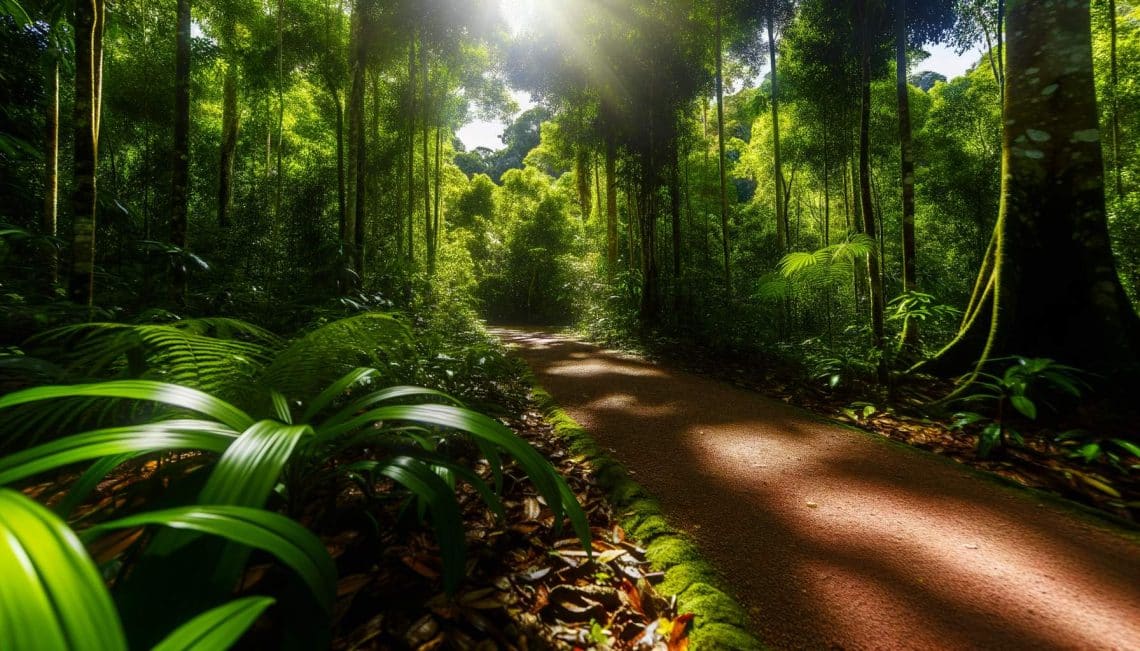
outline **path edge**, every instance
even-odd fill
[[[532,399],[552,426],[556,435],[567,442],[571,452],[590,463],[590,474],[616,512],[623,529],[646,549],[646,557],[658,571],[664,571],[664,581],[655,587],[666,597],[676,597],[678,612],[694,614],[694,626],[690,634],[691,648],[697,651],[720,649],[746,651],[767,648],[747,628],[748,614],[742,605],[726,590],[713,565],[705,559],[690,536],[669,524],[658,502],[642,487],[632,480],[625,466],[602,449],[585,429],[566,413],[539,383],[532,373],[528,372]]]

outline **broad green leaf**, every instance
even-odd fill
[[[410,421],[468,432],[480,440],[496,445],[515,458],[554,512],[556,524],[560,527],[563,515],[569,517],[584,544],[588,548],[588,528],[585,515],[575,499],[564,501],[563,481],[549,462],[531,446],[502,424],[482,414],[460,407],[433,404],[429,405],[407,405],[382,407],[365,412],[344,423],[325,429],[318,433],[319,438],[326,439],[381,421]]]
[[[1037,411],[1036,406],[1032,400],[1022,395],[1014,395],[1009,397],[1011,405],[1019,412],[1023,415],[1032,420],[1036,419]]]
[[[297,573],[325,609],[331,608],[335,592],[336,570],[324,546],[316,536],[301,525],[286,517],[263,509],[228,505],[197,505],[141,513],[98,525],[84,532],[84,538],[92,538],[108,530],[155,525],[219,536],[233,542],[270,553]]]
[[[244,412],[230,404],[201,391],[168,383],[145,380],[119,380],[88,384],[46,386],[27,389],[8,394],[0,398],[0,409],[45,400],[82,396],[127,399],[157,402],[197,412],[211,417],[236,430],[243,430],[253,424],[253,419]]]
[[[355,368],[322,391],[308,406],[302,416],[302,422],[309,422],[339,396],[356,384],[368,382],[373,378],[379,376],[379,372],[371,368]]]
[[[304,425],[287,425],[268,420],[258,422],[249,428],[229,446],[211,473],[209,480],[199,496],[199,504],[225,504],[255,507],[262,507],[301,438],[312,433],[312,429]]]
[[[100,575],[78,538],[64,522],[44,507],[14,491],[0,489],[0,635],[0,649],[26,651],[68,649],[79,651],[126,651],[127,645],[118,614]]]
[[[275,414],[280,421],[289,424],[293,424],[292,415],[286,397],[276,390],[270,390],[270,394]]]
[[[154,647],[152,651],[212,651],[230,648],[275,600],[269,597],[252,596],[235,600],[198,615],[178,628]]]
[[[322,423],[322,427],[327,427],[345,422],[357,414],[379,403],[405,397],[432,397],[441,398],[458,406],[463,406],[461,402],[446,393],[431,389],[413,386],[393,386],[367,394],[347,405]]]
[[[69,465],[107,456],[168,450],[193,449],[214,452],[223,452],[236,440],[236,433],[224,426],[208,421],[176,420],[141,425],[103,429],[70,436],[47,443],[28,450],[0,458],[0,484],[8,484],[37,474]]]
[[[424,501],[430,510],[441,553],[445,587],[449,593],[453,593],[464,576],[465,532],[462,518],[454,492],[428,465],[414,458],[402,456],[378,464],[374,470],[401,484]]]

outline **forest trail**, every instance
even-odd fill
[[[657,498],[674,525],[689,532],[747,609],[755,632],[775,649],[1140,649],[1140,543],[1135,533],[1123,531],[1057,501],[992,481],[951,461],[824,421],[800,410],[721,381],[674,370],[547,332],[495,328],[491,331],[513,346],[558,403],[635,474],[634,478]]]

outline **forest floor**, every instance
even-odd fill
[[[1140,649],[1140,537],[1049,495],[1013,487],[947,459],[856,430],[719,380],[682,371],[547,332],[499,329],[492,331],[514,346],[558,403],[633,473],[633,478],[658,499],[674,525],[690,533],[748,611],[754,631],[775,648],[1075,648]]]

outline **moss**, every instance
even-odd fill
[[[657,568],[667,568],[677,564],[693,561],[700,560],[700,555],[696,546],[686,538],[678,535],[660,536],[650,543],[646,551],[646,558]]]
[[[635,541],[647,546],[646,555],[656,568],[665,570],[665,580],[657,587],[660,594],[677,596],[679,609],[694,614],[694,628],[690,636],[691,648],[698,651],[721,650],[745,651],[763,648],[757,639],[745,630],[746,614],[739,604],[716,586],[719,582],[715,569],[701,557],[695,544],[668,523],[659,505],[643,488],[630,478],[624,466],[604,452],[582,428],[557,406],[550,395],[532,382],[535,387],[533,396],[558,434],[567,441],[572,452],[590,461],[595,481],[604,490],[611,505],[625,512],[622,525]]]
[[[715,570],[709,563],[702,561],[695,561],[674,566],[665,571],[665,577],[662,583],[657,586],[660,592],[679,595],[687,590],[695,583],[714,583],[718,580]]]
[[[692,649],[703,651],[750,651],[764,648],[756,638],[741,628],[730,624],[715,622],[710,622],[702,626],[696,627],[690,634],[690,644]]]
[[[610,499],[614,506],[623,507],[648,496],[644,490],[637,484],[627,478],[623,478],[616,483],[610,491]]]
[[[694,583],[687,591],[678,598],[678,609],[682,612],[689,612],[702,613],[704,622],[720,622],[742,627],[747,625],[747,614],[736,601],[723,592],[705,583]]]
[[[629,531],[632,535],[643,543],[652,543],[653,540],[661,536],[669,534],[676,534],[675,530],[667,521],[663,516],[654,514],[645,518]]]

